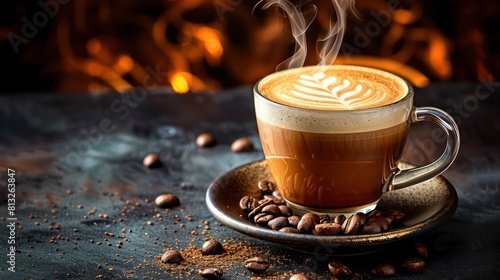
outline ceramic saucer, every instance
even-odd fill
[[[257,184],[258,180],[272,178],[265,160],[259,160],[235,168],[223,174],[214,180],[209,187],[206,194],[206,203],[213,216],[222,223],[239,232],[255,238],[305,251],[319,253],[325,253],[333,255],[355,254],[364,253],[377,250],[384,246],[394,242],[411,238],[421,235],[437,227],[450,218],[456,209],[458,202],[456,191],[450,183],[443,177],[439,176],[414,186],[383,194],[377,208],[383,210],[395,209],[403,211],[406,215],[401,227],[378,234],[368,234],[325,236],[285,233],[258,226],[246,219],[239,207],[239,200],[246,195],[260,196]],[[401,169],[409,168],[407,164],[402,164]]]

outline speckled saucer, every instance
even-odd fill
[[[386,193],[382,197],[377,207],[379,209],[395,209],[403,211],[406,215],[402,227],[378,234],[341,235],[335,236],[325,236],[284,233],[261,227],[245,219],[243,213],[239,207],[239,199],[246,195],[259,196],[257,182],[262,179],[272,179],[265,160],[259,160],[241,166],[227,172],[215,179],[208,188],[206,195],[206,202],[210,211],[215,218],[232,229],[252,237],[305,251],[319,253],[325,253],[333,255],[344,255],[359,254],[378,250],[385,245],[398,241],[418,236],[435,228],[450,218],[456,209],[458,202],[456,191],[450,183],[441,176],[436,177],[420,184],[403,189]],[[408,165],[402,164],[402,168],[408,168]]]

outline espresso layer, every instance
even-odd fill
[[[269,76],[260,82],[259,89],[262,95],[271,100],[287,105],[301,108],[323,110],[352,110],[372,108],[394,103],[404,97],[408,89],[406,83],[401,79],[391,74],[374,69],[352,66],[334,66],[332,67],[307,67],[279,72]]]
[[[352,207],[372,203],[381,197],[381,188],[400,160],[408,131],[409,123],[404,123],[381,130],[357,133],[314,133],[292,130],[280,127],[274,126],[257,119],[257,122],[263,150],[276,183],[285,199],[295,203],[322,208]]]

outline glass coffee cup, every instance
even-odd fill
[[[383,193],[414,185],[439,175],[451,165],[459,150],[459,133],[456,123],[447,113],[437,108],[427,107],[417,108],[413,106],[413,87],[400,77],[377,69],[355,66],[334,65],[319,67],[313,66],[286,70],[274,73],[260,80],[254,87],[255,110],[259,134],[267,164],[282,196],[296,214],[311,212],[334,215],[369,211],[375,208]],[[435,122],[446,133],[447,143],[443,154],[435,161],[425,166],[402,170],[398,168],[411,124],[420,121]]]

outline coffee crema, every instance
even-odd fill
[[[373,108],[393,103],[401,99],[406,95],[408,88],[405,82],[399,78],[387,72],[362,67],[337,65],[330,67],[307,67],[282,71],[271,75],[261,81],[259,91],[265,97],[273,101],[290,106],[308,109],[323,110],[355,110]]]

